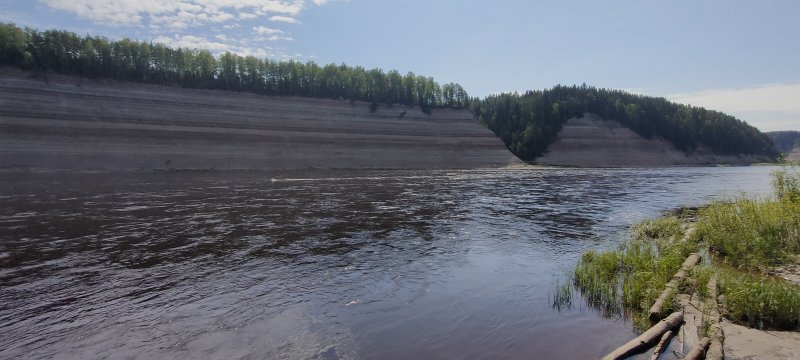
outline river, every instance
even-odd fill
[[[615,169],[545,169],[473,171],[183,172],[136,174],[0,174],[0,358],[40,359],[49,358],[233,359],[266,358],[374,359],[531,358],[570,359],[599,357],[635,335],[626,319],[604,317],[575,298],[571,308],[555,309],[552,305],[552,291],[585,250],[613,248],[625,237],[628,225],[677,207],[698,205],[739,195],[766,196],[770,193],[769,167],[719,167],[707,168]]]

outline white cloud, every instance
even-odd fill
[[[175,47],[179,47],[187,49],[202,49],[209,50],[214,53],[222,53],[233,50],[231,46],[225,43],[211,41],[211,40],[196,36],[188,35],[175,35],[174,37],[160,36],[154,39],[155,42],[161,43]]]
[[[284,31],[263,26],[256,26],[258,27],[253,27],[253,31],[257,34],[262,35],[261,37],[254,39],[257,41],[277,41],[281,40],[288,41],[293,41],[293,38],[284,35],[285,33]]]
[[[668,95],[667,98],[678,102],[691,104],[724,111],[775,111],[800,112],[800,84],[769,84],[737,89],[716,89],[690,93]]]
[[[269,18],[269,20],[276,22],[283,22],[285,23],[294,24],[298,23],[298,20],[292,17],[276,15]]]
[[[269,35],[271,36],[266,36],[255,38],[254,40],[261,42],[269,41],[272,42],[282,40],[287,41],[291,41],[295,40],[291,37],[278,35]]]
[[[282,30],[274,29],[263,26],[256,26],[258,27],[253,27],[253,30],[257,33],[261,35],[268,35],[281,34],[285,33]]]
[[[130,0],[39,0],[52,8],[72,13],[82,18],[103,24],[128,26],[157,24],[170,28],[193,27],[209,23],[221,23],[236,19],[242,19],[247,20],[259,17],[281,16],[288,19],[300,15],[303,10],[312,4],[317,6],[324,5],[328,1],[313,0]],[[179,26],[169,26],[174,23],[179,23]]]
[[[293,41],[291,34],[279,27],[299,23],[298,18],[304,10],[316,6],[326,5],[327,0],[37,0],[53,9],[73,14],[80,18],[107,25],[139,28],[134,32],[141,34],[142,29],[150,40],[177,47],[207,49],[218,55],[227,51],[238,53],[239,55],[270,56],[284,59],[292,56],[284,49],[267,51],[275,41]],[[268,27],[263,25],[270,20],[274,26]],[[243,30],[251,27],[255,34]]]
[[[697,92],[667,95],[666,98],[676,102],[699,106],[732,114],[764,131],[786,129],[800,129],[800,84],[767,84],[742,88],[730,89],[714,89]]]
[[[211,51],[214,55],[218,55],[227,52],[235,53],[242,56],[246,56],[250,55],[262,58],[268,56],[281,55],[267,52],[268,48],[256,48],[245,45],[232,45],[227,42],[221,42],[215,41],[198,36],[188,35],[176,35],[172,36],[160,36],[154,39],[155,42],[162,43],[174,47],[180,47],[186,49],[201,49]]]

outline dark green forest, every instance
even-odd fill
[[[44,70],[62,74],[72,74],[90,77],[99,77],[156,84],[175,85],[192,88],[246,91],[260,94],[358,100],[371,102],[374,110],[378,104],[418,105],[425,111],[433,107],[466,107],[470,97],[460,85],[452,83],[440,85],[431,77],[420,76],[410,72],[404,75],[394,70],[387,72],[382,70],[331,64],[321,66],[313,62],[280,61],[233,54],[227,52],[215,58],[209,50],[174,48],[163,45],[124,39],[116,41],[94,36],[80,36],[72,32],[56,30],[40,31],[28,28],[20,28],[12,24],[0,24],[0,65],[11,65],[30,70]]]
[[[673,103],[661,98],[630,94],[622,91],[583,86],[557,86],[552,89],[490,96],[484,99],[471,99],[460,85],[453,83],[439,85],[433,78],[395,71],[331,64],[321,66],[313,62],[280,61],[226,53],[216,57],[209,50],[197,49],[171,48],[164,45],[125,39],[117,40],[57,30],[40,31],[8,24],[0,24],[0,65],[16,66],[29,70],[196,88],[254,92],[259,94],[357,100],[370,102],[373,111],[381,104],[417,105],[427,112],[436,107],[470,108],[477,118],[502,139],[510,150],[521,159],[531,161],[543,153],[568,119],[590,111],[606,119],[616,120],[646,138],[660,137],[667,140],[686,153],[702,146],[718,154],[759,154],[775,158],[778,154],[771,139],[750,125],[724,113]]]
[[[646,138],[660,137],[671,142],[679,149],[688,152],[697,149],[701,144],[717,154],[749,154],[766,155],[772,158],[778,156],[771,139],[757,129],[734,117],[720,112],[673,103],[663,98],[631,94],[623,91],[604,89],[586,86],[559,86],[547,90],[531,91],[521,94],[502,94],[488,97],[482,101],[474,100],[472,108],[476,116],[502,139],[511,151],[523,160],[530,161],[541,155],[555,138],[568,118],[581,116],[586,112],[594,113],[605,119],[615,120]]]
[[[800,131],[774,131],[772,132],[768,132],[766,133],[773,141],[777,150],[782,153],[788,153],[792,151],[796,146],[800,145]]]

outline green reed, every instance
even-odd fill
[[[741,197],[729,202],[720,202],[695,210],[677,212],[659,219],[645,221],[632,227],[629,238],[617,250],[605,252],[587,251],[576,266],[573,276],[573,283],[590,305],[607,315],[623,315],[632,317],[637,328],[641,329],[647,326],[646,312],[690,253],[699,251],[707,260],[707,265],[696,267],[692,274],[693,281],[681,284],[681,292],[708,295],[707,282],[715,273],[719,280],[719,291],[725,298],[724,315],[732,321],[753,327],[790,330],[800,329],[800,286],[765,274],[772,268],[800,261],[800,173],[784,169],[773,173],[773,184],[776,196],[769,199],[749,199]],[[665,312],[679,310],[673,294],[666,305]],[[687,237],[685,229],[690,225],[687,220],[694,220],[696,231]]]

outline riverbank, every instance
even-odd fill
[[[690,343],[698,344],[705,336],[712,340],[724,338],[726,355],[733,358],[755,355],[761,358],[792,359],[798,355],[800,323],[800,285],[791,280],[800,277],[800,177],[796,172],[785,170],[773,173],[774,198],[757,200],[741,198],[732,201],[715,203],[698,209],[687,209],[656,220],[646,221],[632,228],[630,239],[617,250],[599,253],[592,251],[585,253],[574,271],[573,282],[592,306],[608,313],[630,316],[638,330],[647,329],[652,321],[674,312],[685,314],[686,322],[680,331],[696,335]],[[692,257],[700,257],[704,261],[696,267],[686,265]],[[763,339],[756,343],[751,343],[752,333]],[[722,317],[719,327],[717,317],[713,313],[720,313]],[[686,354],[682,343],[677,353]],[[777,330],[789,332],[764,332],[769,330]]]

